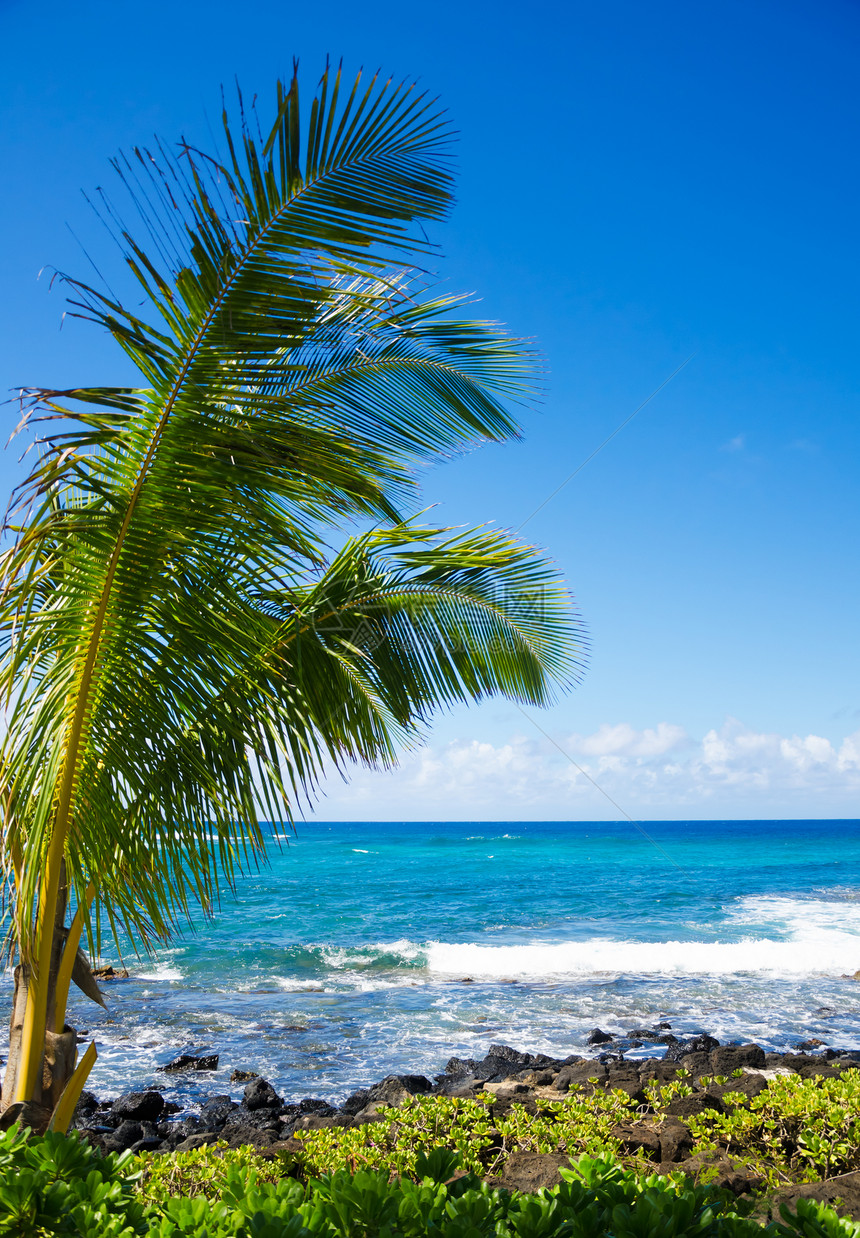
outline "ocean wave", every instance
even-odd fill
[[[179,969],[166,964],[162,965],[156,965],[153,969],[146,971],[133,973],[134,980],[159,981],[181,981],[184,977],[183,972]]]
[[[299,990],[311,983],[345,983],[360,988],[436,978],[530,979],[534,980],[577,979],[615,974],[641,977],[763,975],[794,977],[852,974],[860,963],[860,943],[855,935],[834,933],[784,940],[749,936],[738,941],[638,941],[603,938],[510,945],[489,945],[472,942],[379,943],[358,947],[323,946],[298,948],[285,952],[284,965],[271,979],[284,990]]]
[[[472,943],[430,943],[427,948],[428,970],[435,974],[492,978],[513,977],[519,978],[582,977],[598,974],[616,973],[641,976],[714,975],[761,973],[790,976],[840,974],[854,971],[860,959],[860,944],[854,934],[832,934],[825,940],[815,934],[806,940],[793,939],[780,941],[767,938],[747,938],[733,942],[675,941],[638,941],[603,939],[507,946],[489,946]]]
[[[738,899],[726,910],[726,921],[732,925],[766,926],[770,933],[776,932],[782,937],[803,940],[860,937],[860,903],[856,889],[845,887],[828,892],[829,897],[796,897],[780,895],[746,896]]]

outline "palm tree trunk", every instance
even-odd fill
[[[9,1056],[0,1096],[0,1125],[8,1125],[16,1119],[40,1133],[46,1128],[56,1105],[75,1069],[77,1054],[77,1036],[75,1030],[64,1023],[60,1031],[55,1028],[57,1008],[57,979],[67,935],[64,925],[68,894],[65,867],[63,863],[53,920],[53,935],[47,986],[34,985],[30,964],[21,963],[15,968],[14,981],[15,985],[10,1030]],[[23,1033],[28,1010],[31,1018],[34,1003],[44,1007],[40,1014],[45,1026],[41,1065],[28,1095],[22,1095],[22,1073],[25,1068],[22,1052]]]

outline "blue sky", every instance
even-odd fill
[[[515,529],[687,357],[693,359],[522,531],[548,550],[565,571],[592,635],[592,663],[583,685],[536,721],[633,817],[856,816],[860,784],[860,676],[858,672],[858,247],[857,238],[860,9],[841,1],[706,4],[464,3],[295,6],[250,0],[240,10],[219,0],[129,5],[0,2],[4,63],[0,387],[112,381],[128,377],[122,360],[92,327],[61,320],[63,293],[40,268],[90,273],[73,231],[106,270],[115,258],[94,226],[80,192],[107,181],[109,156],[156,133],[207,145],[223,82],[268,99],[297,54],[311,86],[326,56],[419,79],[447,105],[459,131],[459,206],[435,236],[441,243],[440,275],[452,289],[476,291],[484,313],[539,341],[551,379],[542,409],[527,418],[525,442],[464,456],[427,475],[426,497],[450,523],[494,522]],[[348,790],[334,780],[316,814],[322,817],[587,818],[620,815],[516,707],[492,702],[440,718],[426,748],[395,775],[359,773]],[[19,474],[12,451],[0,463],[4,493]]]

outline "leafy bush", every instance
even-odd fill
[[[537,1116],[516,1104],[502,1116],[495,1116],[489,1107],[496,1098],[490,1093],[475,1099],[438,1096],[413,1096],[385,1113],[383,1120],[352,1128],[335,1128],[296,1133],[302,1142],[301,1160],[310,1174],[331,1174],[339,1170],[386,1169],[399,1174],[412,1174],[418,1154],[440,1146],[458,1153],[465,1170],[490,1175],[499,1169],[512,1151],[565,1152],[571,1155],[619,1152],[620,1144],[611,1132],[618,1122],[630,1117],[637,1107],[624,1091],[614,1091],[590,1096],[576,1094],[559,1101],[539,1099]]]
[[[584,1158],[563,1174],[562,1185],[533,1195],[519,1195],[493,1189],[471,1174],[443,1182],[457,1163],[449,1152],[435,1152],[416,1161],[420,1180],[390,1180],[385,1172],[361,1170],[354,1174],[341,1171],[305,1186],[291,1179],[249,1187],[247,1176],[233,1165],[228,1171],[221,1200],[177,1198],[169,1200],[149,1232],[155,1238],[329,1238],[531,1238],[717,1238],[857,1238],[860,1227],[807,1200],[796,1216],[786,1213],[783,1222],[763,1227],[738,1213],[710,1188],[682,1185],[656,1175],[643,1176],[622,1168],[611,1158]]]
[[[257,1184],[274,1183],[283,1178],[287,1167],[287,1158],[265,1159],[248,1146],[230,1150],[223,1140],[193,1150],[169,1154],[143,1154],[138,1158],[139,1172],[136,1189],[141,1198],[150,1205],[163,1205],[176,1195],[191,1198],[203,1196],[209,1199],[220,1199],[229,1177],[244,1176],[249,1183]]]
[[[853,1068],[831,1078],[814,1077],[804,1080],[796,1076],[781,1076],[771,1080],[768,1089],[752,1100],[737,1092],[726,1093],[722,1099],[729,1111],[723,1114],[709,1112],[686,1119],[699,1148],[721,1150],[745,1160],[772,1186],[791,1177],[811,1181],[860,1168],[860,1071]]]
[[[81,1238],[380,1238],[767,1238],[860,1238],[860,1226],[809,1200],[800,1200],[795,1213],[782,1208],[780,1220],[764,1226],[746,1214],[750,1206],[679,1173],[660,1177],[642,1157],[619,1158],[615,1124],[639,1116],[636,1104],[624,1091],[598,1091],[539,1101],[536,1115],[516,1104],[504,1112],[489,1093],[478,1098],[414,1097],[367,1126],[304,1132],[297,1154],[268,1160],[249,1148],[231,1149],[220,1143],[182,1154],[102,1157],[85,1142],[53,1133],[38,1139],[14,1128],[0,1137],[0,1238],[45,1238],[53,1234]],[[700,1150],[719,1149],[767,1169],[771,1182],[791,1164],[806,1177],[858,1163],[854,1115],[860,1112],[860,1072],[850,1071],[835,1079],[783,1077],[755,1099],[726,1092],[727,1113],[710,1112],[688,1119]],[[555,1188],[527,1196],[496,1189],[485,1181],[514,1149],[564,1152],[579,1157]],[[682,1080],[679,1086],[650,1096],[657,1120],[669,1101],[690,1086]]]
[[[134,1192],[133,1157],[128,1153],[103,1157],[85,1142],[52,1132],[38,1138],[14,1126],[0,1136],[0,1235],[11,1238],[40,1238],[44,1235],[68,1235],[77,1238],[129,1238],[147,1232],[146,1210]]]
[[[300,1158],[308,1174],[332,1174],[340,1169],[386,1169],[399,1174],[412,1173],[418,1153],[440,1145],[460,1154],[465,1169],[486,1176],[497,1172],[512,1151],[565,1152],[572,1156],[623,1152],[615,1131],[619,1123],[639,1120],[645,1113],[623,1090],[579,1089],[558,1100],[537,1099],[537,1115],[516,1104],[499,1117],[491,1107],[496,1098],[489,1093],[474,1099],[419,1095],[386,1112],[382,1120],[356,1128],[335,1128],[297,1134],[304,1144]],[[742,1092],[724,1091],[725,1114],[712,1110],[684,1118],[694,1138],[694,1153],[722,1152],[745,1164],[771,1188],[790,1180],[811,1181],[860,1168],[860,1071],[852,1068],[833,1078],[782,1076],[770,1081],[768,1089],[752,1099]],[[644,1089],[653,1118],[660,1119],[673,1099],[692,1095],[694,1090],[682,1071],[680,1077],[666,1084],[653,1083]],[[629,1164],[643,1163],[644,1152],[624,1157]],[[700,1081],[732,1087],[729,1078]]]

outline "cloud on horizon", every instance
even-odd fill
[[[697,740],[679,726],[664,722],[639,731],[626,723],[602,725],[590,735],[554,735],[561,751],[540,735],[515,735],[501,745],[473,739],[426,747],[406,756],[398,769],[388,772],[353,770],[346,784],[335,775],[328,780],[312,815],[321,819],[615,819],[620,815],[590,779],[634,819],[829,817],[856,817],[860,808],[860,730],[834,744],[824,737],[755,732],[732,717]]]

